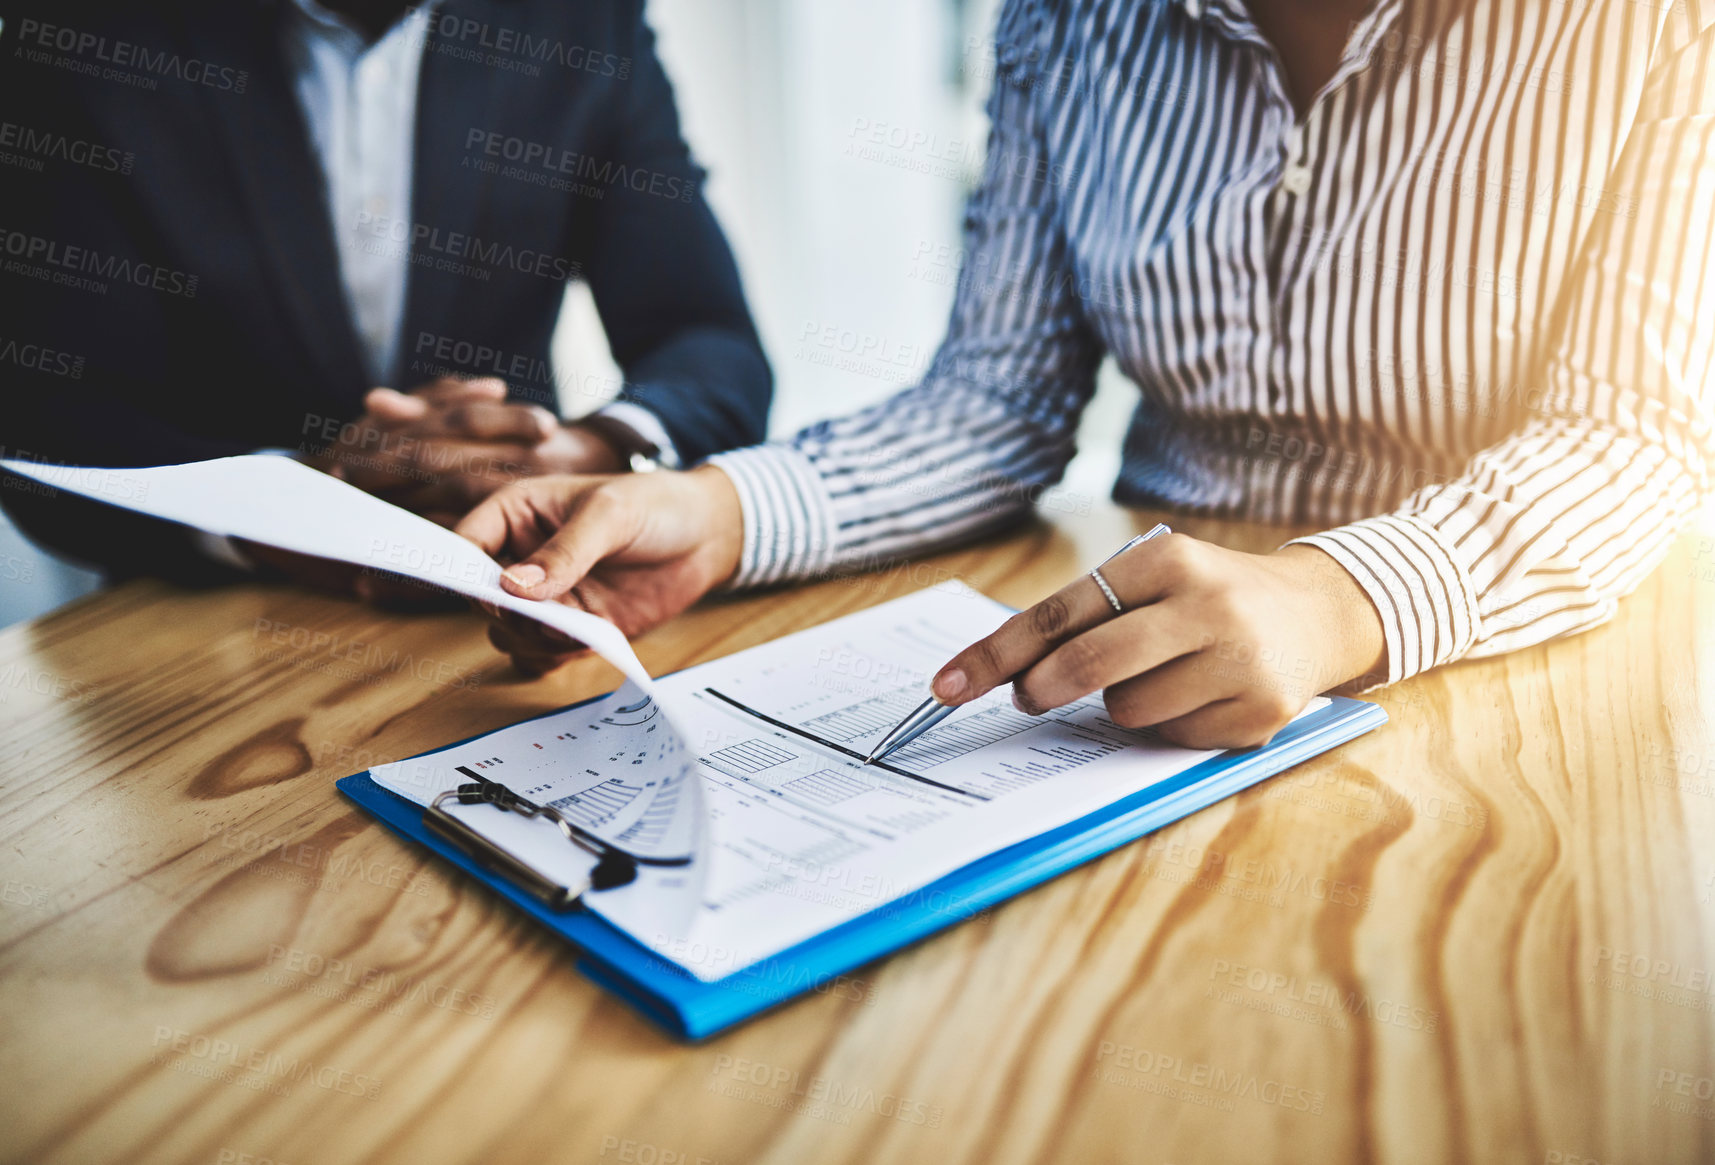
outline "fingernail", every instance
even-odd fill
[[[961,668],[950,668],[939,674],[932,684],[932,691],[937,698],[944,702],[956,700],[964,694],[968,686],[968,678]]]
[[[504,571],[502,577],[517,587],[524,589],[532,589],[541,583],[546,577],[545,569],[535,564],[526,563],[515,565]]]
[[[1021,713],[1030,716],[1034,716],[1038,715],[1037,711],[1029,706],[1024,702],[1016,688],[1013,689],[1012,696],[1012,703],[1015,709]]]

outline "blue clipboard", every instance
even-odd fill
[[[700,981],[587,910],[556,911],[430,831],[423,823],[421,807],[380,787],[365,771],[336,782],[341,792],[396,833],[427,848],[483,883],[579,949],[579,970],[674,1035],[693,1041],[705,1039],[808,992],[859,990],[847,977],[855,970],[977,914],[1092,859],[1184,817],[1387,722],[1386,712],[1376,704],[1335,696],[1330,705],[1287,726],[1263,749],[1231,750],[1077,820],[995,852],[791,948],[715,982]]]

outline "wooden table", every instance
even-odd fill
[[[202,594],[133,583],[1,635],[0,1154],[13,1161],[718,1163],[779,1162],[1711,1162],[1715,1148],[1715,541],[1690,535],[1606,628],[1503,659],[1459,664],[1378,694],[1390,725],[704,1046],[679,1045],[580,976],[572,953],[486,893],[396,840],[335,793],[336,777],[609,689],[616,675],[596,660],[526,683],[492,652],[474,615],[398,616],[271,586]],[[1035,600],[1154,517],[1102,507],[998,542],[863,578],[708,604],[638,644],[652,671],[690,665],[955,575],[1014,605]],[[1255,550],[1279,543],[1282,531],[1179,522],[1192,533]]]

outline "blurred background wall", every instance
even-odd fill
[[[771,431],[782,437],[817,419],[852,411],[918,381],[943,334],[957,277],[963,203],[981,174],[988,131],[984,105],[993,71],[992,31],[1000,0],[648,0],[661,55],[675,84],[686,135],[709,173],[707,195],[729,234],[777,381]],[[1064,491],[1079,500],[1105,497],[1118,471],[1119,439],[1136,393],[1110,366],[1104,368],[1098,398],[1084,418],[1080,455],[1069,471]],[[556,343],[559,374],[602,385],[615,377],[586,289],[577,288]]]

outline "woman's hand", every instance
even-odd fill
[[[958,654],[936,675],[932,689],[942,704],[961,705],[1011,680],[1015,705],[1033,716],[1101,690],[1111,719],[1126,728],[1155,727],[1166,740],[1191,748],[1243,747],[1264,743],[1315,695],[1364,675],[1379,680],[1385,673],[1385,647],[1380,618],[1363,590],[1337,562],[1312,546],[1292,545],[1263,556],[1231,551],[1177,533],[1143,543],[1099,568],[1126,610],[1118,616],[1095,582],[1086,576],[1008,620],[1000,629]]]
[[[685,609],[736,573],[742,547],[742,515],[738,496],[723,472],[711,466],[684,472],[663,471],[621,476],[546,476],[526,480],[496,491],[460,522],[456,531],[498,558],[515,560],[502,576],[502,587],[518,597],[559,601],[607,618],[629,637],[641,633]],[[539,675],[569,660],[582,646],[524,617],[502,612],[491,623],[490,638],[526,674]]]

